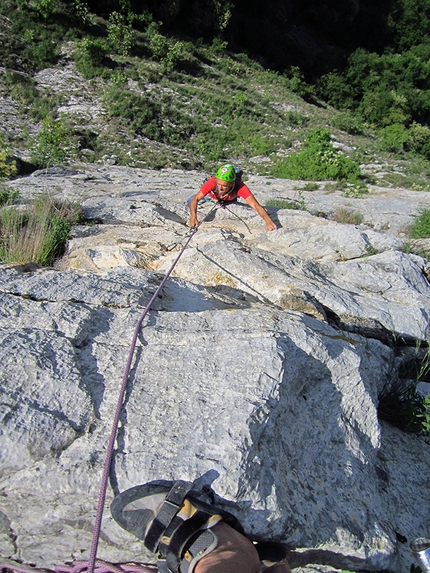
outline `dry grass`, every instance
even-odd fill
[[[57,257],[61,255],[68,237],[71,227],[82,219],[81,208],[77,205],[57,200],[46,194],[37,197],[35,202],[27,208],[20,206],[6,206],[0,212],[0,258],[3,262],[24,264],[30,262],[34,262],[41,265],[50,265]]]
[[[363,220],[363,214],[344,208],[338,208],[334,213],[333,218],[336,222],[357,225],[361,224]]]

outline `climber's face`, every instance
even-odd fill
[[[229,192],[233,189],[234,185],[234,182],[228,182],[218,179],[217,180],[217,187],[219,192],[220,198],[229,194]]]

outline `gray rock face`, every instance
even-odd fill
[[[217,501],[237,515],[252,538],[274,539],[288,545],[291,564],[296,571],[371,570],[408,571],[413,560],[407,544],[414,538],[428,533],[430,493],[428,478],[430,452],[426,438],[404,433],[377,419],[380,391],[404,375],[406,361],[391,340],[398,338],[413,344],[428,337],[429,287],[423,258],[401,252],[403,237],[364,226],[343,225],[303,212],[270,209],[281,228],[265,234],[263,221],[244,204],[213,212],[198,230],[145,319],[138,338],[121,417],[97,556],[114,562],[154,560],[137,539],[119,528],[109,515],[108,504],[117,492],[152,479],[197,479],[214,489]],[[82,203],[87,215],[98,223],[75,228],[66,254],[56,269],[32,269],[9,265],[0,266],[1,447],[0,456],[0,555],[47,568],[88,556],[106,447],[135,324],[188,237],[186,198],[198,188],[203,174],[75,166],[74,171],[38,173],[13,183],[25,198],[46,190]],[[268,192],[264,181],[256,178],[249,184],[262,204],[272,195],[289,197],[289,182],[272,182],[276,189]],[[209,204],[201,209],[202,217],[213,208]],[[397,217],[407,217],[408,205]]]

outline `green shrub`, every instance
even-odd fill
[[[331,123],[334,127],[352,135],[358,135],[364,133],[364,128],[363,123],[361,119],[355,115],[349,112],[343,112],[338,114],[333,118]]]
[[[385,385],[379,397],[378,413],[379,417],[404,430],[426,435],[430,434],[430,395],[425,397],[417,391],[417,384],[422,380],[427,381],[430,368],[430,344],[428,340],[424,342],[416,340],[415,355],[413,359],[403,365],[399,379]]]
[[[134,44],[134,34],[132,26],[126,16],[118,12],[114,11],[109,15],[108,34],[108,41],[112,49],[118,54],[125,56],[130,54]]]
[[[71,13],[73,18],[80,24],[87,26],[91,25],[93,23],[93,19],[90,13],[88,4],[82,0],[73,0],[71,7]]]
[[[413,150],[422,155],[428,159],[430,159],[430,129],[427,125],[422,125],[416,122],[413,122],[408,131],[409,138],[407,144],[408,148]]]
[[[112,60],[108,56],[109,49],[105,40],[100,38],[90,39],[92,38],[84,38],[82,41],[78,42],[75,52],[73,54],[77,69],[81,72],[85,79],[91,79],[97,77],[101,77],[107,79],[110,77],[113,64]]]
[[[16,165],[15,161],[9,161],[8,158],[7,151],[0,148],[0,181],[12,178],[16,173]]]
[[[127,83],[128,79],[126,73],[122,70],[116,70],[112,73],[111,80],[113,85],[118,86],[125,86]]]
[[[72,156],[75,152],[76,148],[75,143],[72,139],[72,133],[65,125],[62,119],[52,120],[47,117],[43,122],[42,127],[39,133],[35,135],[30,143],[30,153],[31,159],[38,167],[49,167],[66,163]]]
[[[0,185],[0,206],[13,204],[17,198],[19,194],[19,193],[16,189],[6,187],[2,185],[1,187]]]
[[[10,152],[8,148],[5,143],[3,136],[0,133],[0,182],[9,179],[15,175],[17,171],[16,166],[16,162],[9,158]]]
[[[83,219],[81,210],[78,205],[56,200],[44,193],[34,202],[28,210],[18,209],[13,206],[3,207],[0,211],[0,261],[25,264],[31,261],[41,265],[51,265],[56,258],[62,254],[72,226],[78,223]]]
[[[153,22],[147,27],[146,35],[152,55],[153,59],[161,63],[166,71],[171,71],[174,69],[185,52],[185,46],[184,42],[171,39],[165,36],[160,33],[160,24]]]
[[[359,165],[336,150],[331,141],[331,136],[329,130],[322,128],[316,128],[309,132],[302,150],[298,153],[289,156],[282,161],[276,164],[272,169],[272,174],[276,177],[300,180],[309,180],[313,181],[330,180],[345,180],[353,182],[357,182],[361,174]]]
[[[407,125],[412,120],[425,123],[428,117],[428,91],[430,87],[428,68],[428,62],[430,55],[430,44],[426,41],[420,44],[416,37],[414,45],[400,51],[390,50],[383,54],[371,53],[359,47],[349,58],[348,64],[342,73],[333,72],[323,77],[318,83],[319,94],[329,103],[338,109],[348,110],[361,116],[365,122],[381,127],[396,124]],[[403,37],[401,32],[398,37]]]
[[[37,91],[35,87],[34,81],[22,74],[19,74],[13,71],[7,70],[2,79],[2,90],[13,98],[24,103],[25,105],[30,104]]]
[[[415,220],[409,229],[408,233],[411,238],[430,238],[430,208],[424,208],[418,213],[420,214],[415,215]]]
[[[287,73],[289,88],[305,100],[311,100],[314,96],[314,87],[306,82],[304,76],[299,67],[295,66],[292,66]]]
[[[215,37],[212,42],[212,47],[211,45],[212,51],[216,54],[220,54],[224,53],[228,45],[228,42],[222,40],[218,37]]]
[[[45,39],[47,40],[35,41],[23,49],[23,54],[24,58],[31,62],[31,68],[34,70],[39,70],[51,66],[56,62],[60,54],[60,51],[57,43],[51,39]]]
[[[392,124],[382,129],[379,133],[382,137],[380,148],[385,151],[394,152],[398,153],[404,150],[405,146],[409,139],[409,135],[404,125],[400,124]]]
[[[32,9],[34,10],[46,20],[52,15],[57,6],[57,0],[32,0],[31,5]]]

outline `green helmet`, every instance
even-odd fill
[[[218,170],[215,176],[216,178],[227,182],[231,182],[235,181],[236,177],[236,172],[234,166],[229,164],[228,164],[221,166]]]

